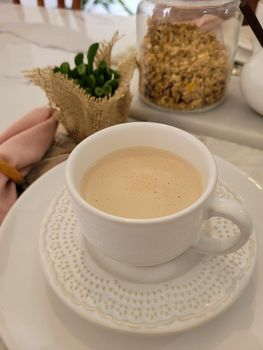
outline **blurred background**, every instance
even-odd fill
[[[121,15],[126,16],[131,15],[136,13],[136,9],[139,2],[139,0],[83,0],[83,10],[90,11],[98,13],[109,13],[115,15]],[[45,0],[45,7],[50,8],[57,8],[57,0]],[[37,6],[37,0],[20,0],[20,4],[31,6]],[[0,3],[12,3],[14,0],[0,0]],[[72,3],[72,0],[66,0],[65,2],[67,7],[70,7]]]

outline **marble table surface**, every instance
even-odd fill
[[[63,10],[48,10],[31,7],[26,7],[8,4],[0,4],[0,114],[0,132],[25,113],[33,108],[47,103],[47,98],[40,89],[30,84],[24,77],[22,71],[28,69],[56,64],[66,60],[72,62],[76,52],[85,50],[91,42],[111,38],[116,29],[125,34],[125,38],[116,46],[115,54],[123,53],[129,47],[135,45],[135,18],[96,15],[83,12],[78,12]],[[136,77],[131,86],[134,96],[130,117],[134,118],[166,122],[177,126],[199,135],[213,154],[217,155],[244,170],[255,182],[260,190],[263,186],[263,122],[262,117],[253,112],[242,100],[238,86],[238,78],[234,78],[231,87],[231,93],[228,97],[224,106],[215,112],[216,118],[212,122],[213,114],[200,116],[196,115],[182,116],[162,115],[158,112],[142,104],[137,97]],[[4,344],[0,342],[0,349],[5,349]],[[263,345],[256,349],[263,349]],[[236,113],[241,115],[240,120]]]
[[[1,54],[0,75],[1,97],[1,116],[0,131],[16,118],[33,107],[47,102],[46,97],[42,91],[31,84],[23,77],[23,70],[49,65],[54,65],[64,60],[73,61],[75,53],[85,50],[91,42],[110,39],[117,29],[124,36],[115,47],[114,54],[123,53],[130,47],[136,46],[136,24],[135,17],[102,16],[83,12],[76,12],[65,10],[40,9],[35,7],[16,6],[8,4],[2,4],[0,14],[0,34]],[[168,113],[149,107],[138,98],[138,75],[136,71],[131,87],[133,99],[130,111],[130,115],[135,118],[172,124],[193,133],[203,134],[263,149],[263,126],[262,117],[247,106],[242,97],[239,86],[239,77],[232,77],[227,96],[223,103],[207,112],[197,113]],[[249,57],[248,50],[240,48],[243,52],[239,51],[238,59],[243,60]],[[15,103],[10,103],[10,96],[16,95]],[[246,39],[251,40],[251,32]]]
[[[0,4],[0,45],[1,49],[0,62],[0,83],[1,101],[0,110],[1,114],[0,125],[0,132],[25,113],[33,108],[47,103],[47,98],[41,89],[31,84],[23,75],[23,71],[35,67],[43,67],[49,65],[54,65],[66,60],[72,63],[76,53],[85,50],[91,42],[110,39],[116,30],[125,35],[117,44],[114,52],[117,56],[136,44],[136,25],[134,17],[106,16],[84,12],[53,9],[43,9],[35,7],[18,6],[10,4]],[[143,104],[137,96],[137,71],[131,84],[131,89],[134,95],[130,113],[131,118],[150,120],[172,124],[186,130],[206,137],[208,146],[214,153],[228,160],[252,174],[259,181],[263,183],[263,164],[260,149],[263,149],[263,120],[245,104],[240,94],[238,77],[232,78],[231,91],[225,102],[226,114],[217,109],[213,110],[214,116],[208,113],[188,115],[174,115],[170,113],[162,113]],[[243,34],[242,41],[246,47],[251,38],[247,30]],[[239,112],[243,113],[241,119]]]

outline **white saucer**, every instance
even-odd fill
[[[171,350],[178,349],[183,350],[196,349],[198,344],[202,346],[202,350],[222,350],[238,348],[239,350],[256,349],[261,349],[263,344],[262,326],[263,322],[263,306],[262,302],[263,284],[260,268],[263,264],[263,256],[259,254],[256,271],[242,295],[234,305],[220,316],[202,326],[184,333],[179,336],[159,337],[135,337],[127,334],[118,334],[94,325],[73,312],[60,301],[49,287],[43,274],[39,258],[38,243],[41,224],[53,199],[64,186],[63,174],[65,165],[60,165],[36,181],[19,199],[9,213],[0,230],[1,235],[0,246],[0,332],[9,350],[73,350],[135,350]],[[263,198],[262,189],[247,176],[235,167],[217,157],[220,177],[232,189],[242,197],[252,215],[256,232],[260,232],[262,227],[262,208]],[[262,241],[261,236],[257,234],[257,244],[262,250]],[[241,293],[244,288],[237,283],[236,289]],[[115,270],[111,268],[111,273],[121,273]],[[235,298],[240,295],[235,293]],[[150,287],[152,282],[148,281]]]
[[[116,262],[99,254],[95,249],[88,246],[79,228],[67,191],[63,189],[56,197],[45,216],[40,235],[40,254],[43,268],[50,285],[61,300],[73,310],[88,320],[110,329],[132,333],[149,335],[177,333],[190,329],[206,322],[218,315],[234,302],[246,286],[252,274],[256,255],[256,240],[254,234],[244,247],[236,252],[225,256],[210,256],[199,254],[194,251],[189,251],[171,262],[157,266],[142,268],[130,266]],[[205,225],[206,235],[224,237],[235,236],[238,232],[237,226],[222,218],[213,218]],[[220,184],[217,189],[218,196],[231,198],[238,200],[236,195],[224,185]]]

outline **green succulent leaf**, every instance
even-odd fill
[[[77,66],[83,63],[84,56],[83,53],[78,53],[75,57],[74,61],[76,66]]]
[[[110,85],[113,90],[115,90],[118,86],[118,81],[114,79],[110,79],[112,80],[108,80],[105,84],[106,85]]]
[[[78,73],[81,77],[82,76],[86,74],[86,65],[83,63],[81,63],[81,64],[77,66]]]
[[[103,86],[103,92],[105,96],[110,96],[112,93],[112,87],[111,86],[106,84],[106,85]]]
[[[101,60],[98,65],[98,70],[102,71],[100,72],[105,72],[108,68],[107,64],[105,60]]]
[[[99,75],[96,81],[96,85],[101,87],[102,86],[104,85],[105,79],[103,74],[102,74],[100,75]]]
[[[60,72],[63,74],[68,75],[70,71],[70,66],[68,62],[63,62],[60,66]]]
[[[103,88],[99,87],[97,87],[94,89],[94,93],[96,97],[100,97],[99,98],[104,96]]]
[[[93,74],[90,74],[87,79],[87,86],[91,88],[93,90],[95,89],[96,85],[96,80]]]
[[[78,79],[79,77],[78,70],[76,66],[71,72],[71,77],[74,79]]]
[[[94,59],[97,53],[99,47],[99,43],[96,43],[92,44],[89,48],[87,53],[88,65],[88,72],[90,75],[93,71],[93,67]]]

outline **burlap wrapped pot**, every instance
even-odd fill
[[[54,67],[38,68],[25,72],[25,75],[36,85],[42,88],[45,92],[49,100],[50,105],[58,110],[57,118],[63,125],[73,140],[77,143],[93,133],[99,130],[109,126],[127,121],[129,108],[132,98],[129,87],[130,83],[136,64],[136,58],[134,50],[124,57],[118,62],[117,67],[121,76],[119,86],[112,97],[97,98],[86,94],[73,80],[69,80],[64,74],[52,72]],[[119,38],[118,33],[115,34],[110,42],[101,42],[95,60],[95,68],[102,58],[107,62],[108,66],[111,66],[111,52],[114,45]]]

